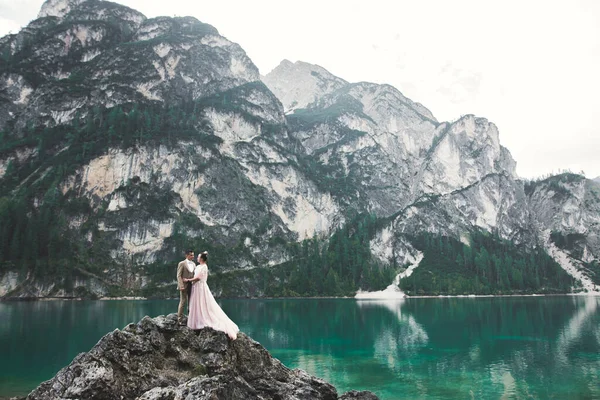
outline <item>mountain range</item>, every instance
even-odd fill
[[[510,151],[501,145],[499,129],[487,119],[467,114],[454,121],[439,121],[424,105],[414,102],[390,85],[347,81],[314,64],[285,61],[264,77],[239,45],[220,35],[217,29],[192,17],[147,17],[131,8],[102,0],[46,0],[36,19],[18,33],[0,38],[0,296],[9,297],[173,296],[175,265],[186,249],[209,250],[213,289],[221,296],[279,296],[352,295],[358,290],[381,290],[395,280],[407,294],[458,294],[595,292],[600,281],[600,182],[569,172],[534,181],[519,179]]]

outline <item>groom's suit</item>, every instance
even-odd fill
[[[178,264],[177,271],[177,276],[178,288],[180,295],[180,300],[178,310],[178,318],[179,322],[182,322],[185,306],[189,299],[189,288],[191,287],[191,283],[182,281],[185,279],[189,279],[193,278],[194,274],[193,272],[190,272],[187,266],[188,261],[187,259],[182,261]]]

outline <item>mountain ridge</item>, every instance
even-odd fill
[[[0,184],[3,194],[0,204],[0,222],[7,227],[0,235],[0,296],[18,297],[122,295],[126,294],[167,295],[172,277],[166,269],[186,247],[211,250],[217,294],[241,296],[351,294],[357,290],[382,289],[402,268],[433,248],[418,235],[435,235],[453,246],[479,239],[480,231],[495,238],[492,247],[509,240],[521,247],[520,252],[554,251],[553,243],[565,253],[551,269],[563,262],[564,277],[517,288],[514,278],[490,280],[487,272],[482,274],[484,290],[555,290],[573,276],[589,291],[600,276],[598,265],[600,221],[596,186],[584,178],[567,175],[526,183],[517,178],[511,153],[500,144],[498,127],[484,118],[466,115],[454,122],[438,122],[430,111],[389,85],[348,82],[313,64],[285,61],[261,79],[258,70],[240,46],[219,35],[218,30],[191,17],[147,19],[135,10],[105,1],[48,0],[42,8],[41,17],[17,34],[0,38],[0,144]],[[485,265],[498,276],[515,270],[508,260]],[[362,264],[349,255],[361,253]]]

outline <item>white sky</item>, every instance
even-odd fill
[[[508,148],[517,162],[517,173],[523,177],[535,177],[568,169],[574,172],[584,171],[588,178],[600,177],[600,127],[592,118],[600,107],[600,0],[595,0],[326,0],[305,0],[292,2],[285,0],[119,0],[118,2],[138,10],[148,17],[190,15],[217,28],[222,35],[242,46],[264,75],[285,59],[304,61],[320,65],[339,77],[352,82],[363,81],[392,84],[408,97],[428,107],[440,121],[457,119],[464,114],[473,114],[489,119],[499,127],[501,143]],[[0,0],[0,35],[14,32],[36,17],[43,0]]]

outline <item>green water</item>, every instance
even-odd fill
[[[349,389],[371,390],[383,399],[600,399],[600,297],[559,297],[407,299],[402,301],[357,301],[348,299],[264,300],[222,300],[221,305],[243,331],[261,343],[287,366],[301,368],[334,384],[340,393]],[[23,395],[67,365],[79,352],[87,351],[105,334],[148,315],[155,316],[176,311],[177,301],[44,301],[0,303],[0,396]]]

